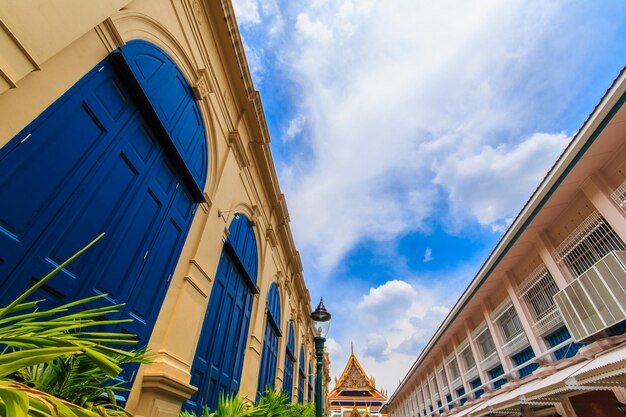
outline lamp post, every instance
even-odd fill
[[[325,338],[329,330],[331,315],[326,309],[321,298],[318,306],[311,316],[313,322],[315,338],[314,338],[316,353],[316,372],[315,395],[315,399],[316,417],[322,417],[322,385],[323,359]]]

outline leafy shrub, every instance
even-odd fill
[[[107,316],[118,312],[121,304],[77,311],[82,307],[107,295],[91,297],[46,310],[38,310],[39,301],[29,302],[25,300],[67,265],[99,240],[102,234],[88,245],[56,268],[6,307],[0,309],[0,345],[4,349],[0,355],[0,415],[15,417],[39,416],[44,417],[82,417],[129,416],[127,412],[115,403],[115,392],[125,389],[114,380],[123,371],[120,365],[130,362],[146,363],[145,352],[112,347],[111,345],[126,346],[135,344],[134,335],[93,330],[98,326],[106,326],[132,320],[109,320]]]

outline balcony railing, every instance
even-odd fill
[[[563,317],[555,306],[553,310],[545,315],[544,317],[532,325],[534,333],[538,336],[542,336],[546,334],[551,330],[559,326],[563,321]]]
[[[525,333],[522,331],[516,335],[509,341],[502,346],[503,355],[508,356],[512,355],[518,352],[530,344]]]
[[[626,181],[624,181],[611,195],[612,198],[622,211],[626,213]]]
[[[500,361],[497,351],[493,351],[491,354],[482,360],[481,361],[480,363],[483,370],[492,368],[494,366],[501,362]]]
[[[527,361],[509,370],[503,374],[497,377],[485,382],[480,386],[474,388],[460,397],[453,400],[453,402],[463,399],[469,400],[474,398],[474,393],[480,390],[489,389],[496,382],[504,378],[509,378],[516,375],[518,371],[533,363],[537,363],[544,358],[550,358],[554,352],[570,344],[571,344],[571,338],[545,351],[539,355],[530,359]],[[443,407],[448,407],[452,403],[448,402]]]
[[[466,380],[471,380],[475,379],[478,375],[478,370],[476,366],[474,366],[468,370],[464,373],[464,376]]]

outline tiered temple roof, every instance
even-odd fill
[[[339,379],[335,378],[335,386],[329,395],[330,411],[331,417],[339,416],[342,417],[369,417],[386,416],[386,414],[381,414],[380,409],[386,400],[386,395],[380,390],[376,388],[374,378],[370,378],[365,372],[352,351],[345,368]]]

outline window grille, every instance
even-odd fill
[[[558,286],[544,265],[542,264],[537,267],[519,287],[520,298],[522,298],[527,306],[535,323],[540,322],[552,313],[557,311],[553,297],[559,290]]]
[[[439,399],[439,389],[435,373],[434,372],[430,378],[430,383],[432,388],[433,396],[435,400]]]
[[[608,253],[614,250],[622,250],[626,249],[626,245],[624,243],[601,215],[594,211],[563,241],[555,251],[554,256],[558,262],[566,265],[574,277],[578,277]]]
[[[612,198],[621,210],[626,213],[626,179],[611,195]]]
[[[457,380],[460,376],[460,372],[457,361],[455,357],[453,357],[447,364],[452,380],[453,381]]]
[[[448,380],[445,368],[442,366],[439,370],[439,374],[443,387],[447,387],[449,384],[448,385]]]
[[[484,329],[476,338],[476,342],[477,342],[480,348],[483,360],[490,355],[495,351],[495,344],[491,335],[488,328]]]
[[[523,331],[523,327],[515,309],[511,304],[510,307],[503,312],[497,320],[497,323],[501,330],[502,334],[504,338],[507,342],[511,340],[516,336]]]
[[[508,356],[516,353],[524,348],[529,345],[529,340],[524,332],[520,332],[514,337],[509,341],[505,343],[502,347],[502,351],[503,355]]]
[[[464,367],[466,372],[475,367],[476,363],[470,346],[469,345],[463,349],[460,356],[462,357],[464,363]]]

